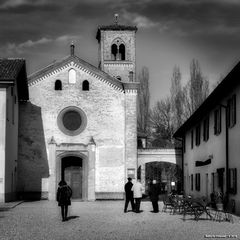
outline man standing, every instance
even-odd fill
[[[131,179],[129,176],[128,181],[125,185],[125,204],[124,211],[126,214],[128,206],[130,200],[131,203],[132,209],[133,212],[134,210],[134,203],[133,194],[132,187],[133,185],[131,181],[132,181],[132,177]]]
[[[135,211],[136,213],[140,213],[140,207],[142,195],[143,188],[141,183],[139,178],[135,184],[134,184],[132,188],[135,201]]]
[[[156,183],[157,183],[156,180],[153,180],[151,186],[150,184],[150,189],[149,193],[150,199],[152,203],[153,208],[153,212],[155,213],[159,212],[158,201],[159,189]]]

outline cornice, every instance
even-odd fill
[[[112,77],[106,73],[87,63],[79,58],[75,56],[71,56],[59,62],[54,63],[39,71],[29,76],[28,81],[28,86],[32,86],[43,80],[52,76],[62,71],[72,67],[78,68],[80,70],[94,77],[107,84],[116,90],[121,92],[125,92],[123,90],[122,83],[116,79]]]

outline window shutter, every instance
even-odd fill
[[[233,95],[233,125],[236,124],[236,95]]]
[[[233,173],[233,185],[234,189],[233,193],[236,194],[237,192],[237,168],[234,168]]]

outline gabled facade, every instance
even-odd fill
[[[239,81],[240,73],[240,62],[233,69],[185,123],[175,132],[174,137],[183,139],[183,150],[184,186],[185,193],[198,197],[205,196],[210,200],[210,194],[213,192],[223,192],[228,203],[229,208],[234,212],[240,215],[240,178],[238,177],[240,173],[240,160],[239,162],[240,150],[239,146],[240,138],[240,85]]]
[[[66,180],[73,189],[73,198],[86,200],[105,199],[123,199],[123,186],[128,175],[132,174],[136,178],[137,162],[137,121],[136,106],[138,85],[134,78],[128,79],[124,77],[118,80],[117,76],[126,76],[125,60],[116,58],[111,63],[112,69],[110,70],[104,65],[99,68],[95,67],[76,56],[74,52],[74,45],[72,44],[70,50],[70,55],[65,58],[54,63],[28,77],[29,101],[21,104],[20,109],[19,148],[19,179],[18,192],[25,197],[40,197],[55,200],[57,185],[61,179]],[[102,43],[104,36],[118,39],[127,49],[133,46],[128,46],[129,41],[135,43],[135,30],[125,42],[124,33],[129,34],[127,30],[115,31],[109,26],[102,32],[98,37],[98,41]],[[105,52],[111,51],[111,45],[102,44],[100,53],[103,62],[109,60]],[[131,59],[131,64],[135,67],[135,52]],[[129,70],[136,72],[133,68]]]
[[[26,72],[25,61],[22,59],[0,59],[0,202],[10,201],[16,199],[17,180],[18,162],[18,130],[19,124],[18,120],[19,116],[19,105],[21,101],[28,101],[28,93]]]

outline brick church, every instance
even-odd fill
[[[75,55],[73,43],[71,44],[69,55],[26,77],[26,70],[25,61],[21,59],[0,59],[0,190],[0,202],[15,200],[17,196],[24,198],[40,197],[55,200],[58,182],[63,179],[69,183],[73,190],[73,198],[85,200],[106,199],[123,199],[123,186],[128,176],[136,178],[137,168],[137,94],[138,84],[136,80],[136,27],[116,24],[108,26],[102,26],[98,28],[96,38],[99,46],[98,59],[98,67],[93,66]]]

